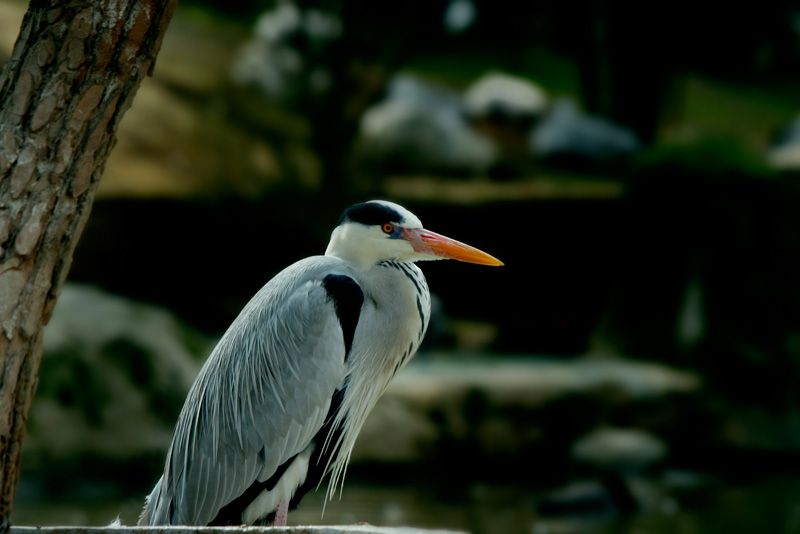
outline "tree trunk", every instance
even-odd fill
[[[113,145],[118,124],[128,108],[143,78],[152,71],[154,60],[177,0],[32,0],[12,55],[0,74],[0,534],[6,533],[17,484],[23,433],[37,381],[43,326],[47,323],[71,262],[73,251],[86,222],[103,168]]]

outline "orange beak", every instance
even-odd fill
[[[458,260],[464,262],[490,266],[504,266],[503,262],[484,252],[471,246],[430,231],[423,229],[404,229],[404,239],[410,242],[415,251],[419,253],[434,255],[439,257]]]

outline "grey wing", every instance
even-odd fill
[[[303,450],[323,425],[335,390],[342,385],[345,375],[345,342],[333,303],[320,281],[306,281],[289,293],[268,284],[245,308],[215,349],[191,390],[176,427],[163,476],[151,495],[145,512],[150,524],[180,524],[205,525],[212,521],[223,507],[239,496],[255,482],[268,480],[281,465]]]

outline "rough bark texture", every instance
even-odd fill
[[[145,75],[150,71],[177,0],[33,0],[25,17],[11,58],[0,73],[0,534],[7,532],[13,498],[16,493],[23,431],[37,382],[43,326],[47,323],[71,262],[76,243],[84,227],[104,165],[115,140],[117,126]]]

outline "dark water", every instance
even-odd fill
[[[716,483],[709,487],[665,491],[663,487],[644,482],[632,484],[632,488],[642,504],[639,512],[625,518],[606,510],[565,517],[543,517],[536,511],[541,494],[519,487],[487,485],[476,485],[453,492],[429,487],[393,487],[354,485],[347,486],[341,498],[327,504],[324,517],[320,517],[323,503],[322,493],[308,495],[298,509],[289,514],[289,524],[343,524],[363,522],[379,525],[400,525],[460,530],[478,534],[582,534],[586,533],[615,534],[800,534],[800,478],[776,478],[745,485]],[[124,524],[135,524],[141,505],[141,497],[109,501],[100,496],[79,501],[36,502],[23,497],[16,501],[13,520],[16,525],[106,525],[118,515]]]

